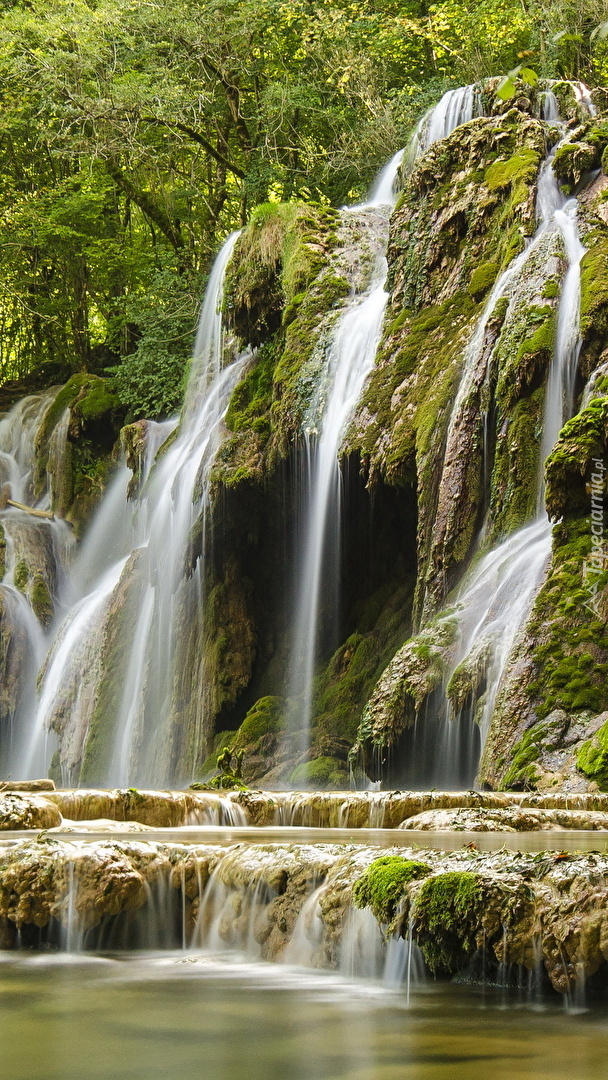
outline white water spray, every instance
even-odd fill
[[[211,468],[223,435],[223,420],[232,391],[243,371],[248,357],[231,355],[223,331],[221,307],[224,276],[238,234],[233,234],[223,247],[212,270],[202,310],[179,436],[152,469],[155,452],[170,432],[172,425],[150,425],[147,455],[143,464],[142,493],[135,502],[127,501],[128,470],[120,469],[94,520],[76,566],[72,600],[76,603],[60,627],[45,667],[28,772],[37,771],[50,729],[61,730],[62,765],[71,783],[77,781],[83,749],[99,700],[101,681],[108,676],[100,659],[117,610],[128,626],[121,639],[120,691],[116,704],[114,747],[106,766],[105,782],[126,784],[145,777],[161,784],[173,776],[175,761],[170,735],[175,687],[180,678],[182,631],[192,618],[204,619],[204,606],[201,602],[204,574],[199,561],[189,576],[187,562],[194,525],[202,520],[202,548]],[[194,685],[191,692],[200,705],[199,728],[205,726],[204,690]]]

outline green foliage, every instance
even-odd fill
[[[173,354],[162,345],[151,346],[141,345],[134,356],[129,358],[119,367],[111,368],[121,401],[128,408],[127,423],[142,418],[155,419],[164,418],[178,411],[183,397],[187,372],[187,362],[183,356]]]
[[[134,384],[128,405],[136,416],[149,406],[160,416],[180,402],[180,360],[192,343],[192,322],[184,340],[178,315],[165,319],[165,334],[145,343],[146,327],[133,313],[134,304],[154,310],[160,274],[186,284],[205,273],[218,242],[258,203],[316,201],[337,206],[362,194],[378,167],[406,138],[417,118],[446,88],[508,71],[501,93],[528,90],[536,75],[583,78],[600,86],[608,76],[603,4],[598,0],[521,5],[517,0],[441,0],[430,7],[415,0],[370,5],[362,0],[311,9],[307,1],[232,0],[160,0],[154,5],[102,0],[92,9],[87,0],[42,0],[34,6],[19,0],[5,6],[0,34],[0,79],[4,88],[0,151],[0,377],[15,377],[39,367],[100,371],[138,353],[154,367],[153,386],[144,381],[140,363],[133,362],[121,385]]]
[[[496,91],[497,97],[505,101],[515,97],[517,90],[517,83],[519,79],[525,85],[533,87],[538,83],[539,79],[538,74],[531,68],[521,65],[519,65],[511,70],[508,74],[500,83]]]
[[[353,886],[353,901],[356,907],[361,908],[370,907],[377,921],[384,924],[390,923],[396,912],[397,906],[404,894],[406,885],[411,881],[424,877],[430,873],[430,867],[423,862],[395,856],[384,856],[371,863]]]

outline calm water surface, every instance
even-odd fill
[[[261,1080],[475,1080],[602,1080],[608,1076],[608,1006],[569,1016],[558,1003],[535,1010],[506,1001],[500,992],[473,992],[465,987],[432,985],[412,992],[409,1009],[404,993],[347,982],[331,975],[296,972],[270,965],[243,964],[207,958],[142,955],[118,958],[97,958],[39,955],[17,957],[0,953],[0,1080]]]

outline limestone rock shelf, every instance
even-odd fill
[[[2,945],[6,948],[68,947],[72,949],[146,948],[237,949],[256,959],[278,961],[305,957],[310,967],[338,968],[348,935],[357,944],[357,919],[365,919],[367,943],[375,935],[379,948],[406,939],[420,948],[428,969],[439,977],[465,976],[475,981],[525,977],[527,973],[561,993],[608,985],[608,854],[516,851],[481,852],[469,846],[450,854],[421,848],[380,850],[370,845],[189,845],[145,841],[65,842],[49,835],[14,845],[0,842],[0,912]]]

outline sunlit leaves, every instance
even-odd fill
[[[531,68],[520,65],[513,69],[502,79],[497,88],[496,95],[502,100],[508,100],[516,95],[517,89],[517,81],[519,80],[525,84],[531,86],[535,86],[539,80],[538,74]]]

